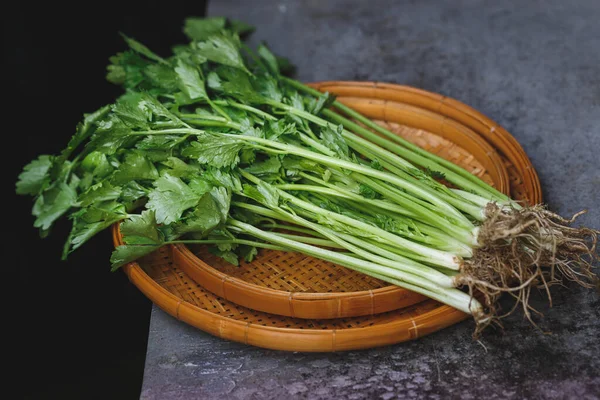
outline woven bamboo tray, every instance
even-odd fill
[[[173,254],[175,263],[191,278],[218,296],[249,308],[279,315],[311,319],[327,319],[371,315],[406,307],[423,300],[423,296],[345,268],[300,254],[266,250],[261,250],[258,257],[250,263],[242,262],[240,266],[236,267],[213,255],[204,246],[174,245]],[[376,86],[366,93],[363,86],[358,86],[359,90],[346,90],[353,82],[332,83],[326,82],[315,87],[340,95],[338,100],[350,106],[401,136],[479,176],[505,193],[509,193],[510,184],[505,162],[492,146],[474,130],[442,114],[420,107],[419,96],[441,96],[398,85],[386,85],[384,90]],[[388,98],[391,93],[397,96],[402,90],[416,95],[405,95],[402,102]],[[407,103],[412,98],[413,104]]]

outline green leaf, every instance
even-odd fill
[[[267,206],[271,208],[275,208],[279,206],[279,194],[276,188],[265,182],[261,181],[255,186],[244,184],[243,187],[243,191],[246,196],[251,198],[259,203]]]
[[[156,180],[159,176],[156,168],[150,160],[140,151],[131,151],[125,154],[125,159],[114,174],[112,179],[113,183],[118,185],[126,183],[133,180]]]
[[[283,135],[287,135],[294,134],[297,132],[295,124],[287,122],[285,119],[279,119],[276,121],[270,121],[266,123],[264,129],[263,128],[265,138],[271,140],[275,140]]]
[[[118,199],[121,196],[122,188],[117,186],[115,187],[110,183],[106,181],[102,181],[92,186],[86,191],[79,196],[77,202],[79,206],[84,208],[96,203]]]
[[[325,171],[319,164],[313,161],[304,158],[293,156],[287,156],[283,157],[282,164],[286,172],[286,176],[293,176],[297,175],[299,171],[308,172],[312,172],[318,175],[322,175]]]
[[[92,177],[103,178],[110,174],[114,169],[107,158],[106,154],[102,153],[98,151],[92,151],[82,160],[81,165],[81,169],[85,171],[90,173]]]
[[[196,193],[200,197],[211,190],[213,188],[213,184],[206,179],[206,174],[201,177],[197,176],[190,179],[188,183],[189,188]]]
[[[209,250],[210,252],[223,259],[231,264],[235,266],[239,266],[239,261],[238,257],[234,252],[225,250],[222,250],[217,247],[210,247]]]
[[[121,224],[120,229],[125,245],[119,246],[113,252],[111,256],[112,269],[113,271],[125,264],[151,253],[161,247],[164,242],[164,237],[156,222],[154,211],[147,210],[138,215],[131,216]]]
[[[361,183],[360,185],[359,183],[359,194],[366,198],[371,199],[376,199],[380,197],[379,193],[377,192],[369,186]]]
[[[278,102],[282,102],[283,95],[278,87],[277,81],[270,76],[266,75],[262,75],[255,78],[254,83],[255,86],[262,97]]]
[[[206,193],[202,197],[194,209],[185,215],[182,222],[175,227],[175,231],[179,234],[185,234],[190,232],[194,232],[201,236],[206,234],[218,226],[222,221],[220,205],[217,204],[210,193]]]
[[[63,181],[56,183],[38,197],[34,205],[32,213],[37,217],[34,223],[34,227],[39,228],[43,231],[47,231],[55,221],[68,211],[72,207],[74,206],[77,200],[77,194],[74,188]]]
[[[144,107],[140,107],[141,98],[141,94],[130,92],[120,97],[112,107],[112,112],[119,117],[119,118],[127,127],[145,130],[149,129],[149,122],[152,116],[151,111]]]
[[[150,64],[142,70],[143,75],[145,76],[152,86],[160,88],[164,90],[168,93],[171,93],[178,89],[178,78],[176,73],[172,67],[162,64]]]
[[[335,96],[334,96],[327,92],[322,94],[316,99],[312,99],[309,107],[309,111],[314,115],[318,115],[323,109],[328,108],[332,105],[335,100]]]
[[[146,210],[138,215],[132,215],[120,225],[120,230],[125,244],[141,244],[145,245],[149,244],[156,245],[162,244],[164,239],[157,225],[157,221],[153,210]]]
[[[250,136],[262,138],[263,137],[263,132],[260,128],[256,128],[252,126],[252,122],[248,119],[247,118],[241,121],[242,128],[240,131],[241,134],[245,136]]]
[[[453,195],[453,193],[444,185],[433,179],[432,174],[436,174],[436,172],[429,170],[424,171],[420,169],[416,168],[407,168],[406,171],[421,182],[428,186],[437,191],[443,192],[447,194]]]
[[[209,73],[208,78],[209,87],[214,90],[222,91],[223,93],[236,98],[244,102],[259,103],[259,104],[264,103],[265,100],[263,96],[258,93],[253,86],[248,75],[242,71],[238,69],[226,66],[222,66],[217,68],[215,73]]]
[[[223,89],[221,82],[221,79],[217,73],[213,71],[212,71],[207,74],[207,83],[208,87],[214,90],[218,91],[222,91]]]
[[[245,22],[233,19],[228,19],[228,29],[229,29],[241,36],[248,34],[254,31],[255,27],[246,23]]]
[[[189,164],[176,157],[170,157],[167,160],[162,162],[162,164],[169,168],[166,170],[170,175],[181,178],[191,179],[199,175],[202,171],[201,167],[197,165]]]
[[[257,256],[258,252],[257,248],[253,246],[243,245],[241,245],[236,249],[236,253],[247,262],[252,262],[255,258]]]
[[[249,74],[239,50],[240,48],[239,38],[223,33],[215,33],[195,43],[199,53],[210,61],[239,69]]]
[[[18,177],[18,181],[16,184],[16,193],[22,195],[38,195],[49,182],[49,177],[48,173],[53,161],[52,156],[46,155],[40,155],[37,159],[32,161],[23,168],[23,172]]]
[[[425,173],[434,179],[438,179],[441,180],[446,178],[444,177],[446,177],[444,173],[438,171],[432,170],[428,167],[425,169]]]
[[[169,224],[179,219],[186,210],[196,205],[201,197],[180,179],[167,173],[154,182],[155,189],[148,194],[149,202],[145,205],[149,209],[155,211],[156,215],[156,221],[159,223]]]
[[[370,164],[371,168],[382,171],[384,170],[383,166],[381,165],[379,160],[375,158],[374,160],[373,158]]]
[[[135,181],[130,181],[124,185],[121,194],[121,200],[127,203],[132,203],[141,198],[146,196],[149,191],[141,185]]]
[[[408,219],[392,218],[386,215],[376,214],[375,219],[377,226],[389,232],[401,235],[402,236],[414,236],[416,233],[421,234],[413,221]]]
[[[279,66],[276,58],[274,55],[268,48],[265,44],[260,44],[257,49],[258,54],[266,66],[269,70],[268,72],[276,76],[280,75]]]
[[[199,53],[192,42],[191,44],[187,45],[180,45],[173,47],[174,58],[182,60],[190,64],[199,66],[202,64],[206,63],[207,59]]]
[[[84,120],[77,125],[76,132],[71,138],[65,149],[61,153],[59,156],[53,159],[53,165],[50,170],[50,175],[53,179],[57,179],[58,176],[63,165],[69,158],[74,151],[89,137],[93,134],[96,127],[96,123],[105,117],[110,110],[110,106],[104,106],[90,114],[84,114]]]
[[[294,108],[304,111],[305,110],[304,101],[303,97],[296,91],[294,91],[288,96],[291,104]]]
[[[147,93],[139,93],[139,97],[138,108],[145,111],[148,114],[155,117],[161,117],[173,122],[181,127],[186,125],[176,116],[170,111],[159,101],[153,96]],[[155,120],[158,118],[152,118]]]
[[[262,176],[263,175],[275,174],[279,174],[282,164],[277,156],[271,156],[271,157],[261,162],[256,162],[249,167],[244,170],[254,175]]]
[[[111,271],[115,271],[124,265],[136,260],[153,252],[157,250],[162,246],[158,245],[120,245],[113,251],[110,258],[111,266]]]
[[[221,186],[225,188],[229,189],[235,192],[238,192],[242,190],[242,187],[240,179],[237,173],[225,171],[221,169],[215,168],[208,168],[203,175],[203,179],[215,186]]]
[[[206,39],[211,35],[219,32],[225,28],[226,20],[224,17],[210,17],[206,18],[190,17],[185,20],[183,31],[189,39],[198,41]]]
[[[343,127],[344,126],[340,125],[335,128],[328,123],[327,126],[321,129],[320,134],[321,142],[328,148],[335,152],[338,157],[345,160],[349,160],[349,148],[345,140],[342,135]]]
[[[150,135],[143,138],[143,139],[136,143],[135,147],[141,150],[168,150],[180,144],[182,141],[183,135]]]
[[[110,259],[113,271],[126,264],[139,258],[151,253],[161,247],[165,239],[157,226],[154,212],[146,210],[139,215],[132,215],[128,219],[121,223],[120,229],[125,245],[118,246],[113,252]]]
[[[131,137],[131,129],[115,114],[109,114],[105,119],[98,121],[96,130],[90,141],[86,145],[86,150],[91,151],[96,151],[110,155],[115,153],[117,150],[130,142],[134,142],[140,139],[137,137]]]
[[[128,51],[119,53],[109,58],[111,64],[107,66],[107,72],[106,79],[113,84],[122,85],[126,88],[135,88],[143,82],[145,78],[143,72],[150,63],[141,57],[136,53],[132,51]]]
[[[192,158],[203,164],[208,164],[217,168],[228,167],[234,168],[240,161],[239,152],[245,147],[244,143],[232,137],[206,132],[195,137],[198,140],[191,142],[190,146],[181,151],[183,156]]]
[[[215,187],[210,191],[210,195],[217,206],[220,212],[220,218],[222,223],[226,222],[228,218],[230,209],[231,199],[231,194],[226,188],[222,187]]]
[[[136,40],[125,35],[121,33],[121,35],[131,49],[136,52],[152,60],[163,63],[167,63],[164,59],[153,52],[147,47]]]
[[[197,68],[180,59],[179,58],[175,71],[179,80],[179,88],[192,100],[207,99],[207,94],[204,85]]]
[[[338,232],[340,232],[363,238],[378,240],[382,240],[379,237],[371,233],[360,228],[357,228],[350,225],[345,224],[331,218],[317,214],[316,219],[318,224],[326,226]]]
[[[143,92],[128,92],[120,97],[112,108],[112,110],[127,127],[134,129],[148,130],[153,122],[155,122],[162,118],[171,121],[177,126],[185,126],[185,124],[154,97],[147,93]]]
[[[255,150],[251,148],[246,148],[242,150],[240,154],[240,163],[243,164],[251,164],[255,161],[256,155]]]
[[[69,239],[65,244],[65,250],[62,257],[66,259],[66,255],[80,247],[95,235],[100,232],[109,227],[113,224],[127,217],[127,213],[122,204],[115,201],[107,201],[97,203],[92,206],[81,210],[71,215],[73,222],[73,227]]]

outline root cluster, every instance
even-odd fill
[[[573,281],[587,288],[600,287],[598,278],[593,270],[600,259],[597,248],[598,238],[600,231],[583,227],[571,227],[575,219],[585,212],[580,212],[568,220],[539,205],[524,207],[520,209],[500,207],[493,202],[486,207],[486,220],[482,226],[478,237],[479,245],[471,259],[465,261],[460,274],[456,278],[459,284],[467,285],[472,296],[482,300],[486,309],[484,313],[476,316],[477,326],[475,336],[479,335],[484,328],[491,324],[500,325],[500,319],[509,315],[521,306],[525,316],[536,326],[531,314],[542,314],[529,305],[529,301],[532,288],[538,288],[546,292],[550,307],[552,303],[550,287],[566,280]],[[496,302],[502,293],[507,293],[515,299],[514,307],[502,314]]]

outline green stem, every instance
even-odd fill
[[[474,229],[473,224],[467,219],[453,206],[442,199],[434,193],[424,190],[412,180],[403,179],[390,173],[384,171],[380,171],[366,166],[317,153],[303,148],[262,138],[252,136],[236,135],[222,133],[218,134],[234,139],[247,142],[251,142],[254,147],[258,147],[256,143],[266,145],[262,149],[266,151],[276,152],[271,148],[280,150],[278,154],[285,153],[292,154],[316,161],[322,164],[359,173],[371,177],[393,184],[408,191],[438,207],[450,216],[454,217],[456,224],[465,228]],[[132,134],[172,134],[176,133],[200,135],[205,133],[194,129],[180,128],[178,129],[167,129],[159,131],[146,131],[132,132]],[[231,123],[227,123],[215,122],[220,126],[226,126],[233,127]],[[209,126],[214,126],[213,121],[206,121]]]
[[[264,224],[260,227],[272,229],[286,230],[301,233],[307,234],[319,237],[322,236],[309,229],[302,228],[295,225],[291,225],[272,223],[268,223],[270,224]],[[269,210],[267,209],[265,208],[265,210]]]
[[[418,263],[413,260],[406,262],[400,256],[393,259],[382,257],[377,254],[378,251],[375,245],[375,253],[372,253],[345,240],[336,232],[332,230],[311,222],[297,215],[289,214],[290,218],[293,218],[297,223],[310,228],[324,235],[339,245],[353,253],[366,259],[378,264],[406,272],[415,275],[420,276],[433,282],[437,285],[444,287],[454,287],[454,281],[438,271]],[[353,237],[350,235],[344,235],[347,237]]]
[[[475,227],[465,228],[453,224],[446,216],[440,215],[435,211],[424,206],[421,201],[395,188],[381,184],[377,181],[359,174],[352,174],[351,177],[358,181],[367,185],[387,198],[395,202],[413,212],[417,213],[421,216],[420,220],[439,229],[448,234],[458,238],[465,243],[472,245],[476,243],[476,239],[473,234]]]
[[[481,207],[476,206],[466,198],[456,195],[445,186],[432,179],[431,179],[430,183],[435,185],[435,189],[429,186],[424,182],[422,182],[417,178],[413,177],[422,189],[438,195],[441,198],[458,209],[469,215],[479,221],[484,219],[483,211]],[[384,160],[378,160],[381,165],[389,171],[396,175],[405,179],[409,179],[410,174],[404,170],[398,168]],[[362,151],[363,155],[372,160],[378,158],[370,151],[366,149]]]
[[[421,223],[420,225],[424,230],[419,230],[418,222],[385,210],[377,210],[372,207],[364,207],[364,205],[349,199],[327,197],[320,195],[330,193],[320,193],[317,191],[312,191],[312,196],[301,196],[303,200],[310,202],[322,208],[326,208],[315,202],[313,198],[325,202],[330,202],[336,204],[345,210],[351,210],[353,213],[347,216],[363,221],[366,221],[374,226],[381,226],[382,220],[379,218],[386,216],[389,220],[397,222],[400,229],[393,230],[384,226],[382,229],[411,241],[423,244],[428,247],[447,252],[463,257],[471,257],[473,253],[471,246],[461,242],[438,230]],[[388,224],[384,220],[383,224]]]
[[[455,288],[445,288],[429,284],[422,278],[381,266],[377,264],[341,253],[326,250],[280,238],[270,236],[268,232],[262,231],[250,225],[230,219],[230,224],[238,227],[247,233],[263,240],[270,241],[308,255],[332,262],[407,289],[436,300],[469,314],[481,312],[482,307],[477,301],[467,294]],[[391,276],[386,273],[390,272]]]
[[[427,289],[433,292],[450,292],[457,289],[446,288],[433,283],[425,278],[403,271],[377,264],[373,262],[356,258],[348,255],[320,248],[281,237],[254,227],[248,224],[233,219],[229,219],[228,224],[241,229],[246,233],[263,240],[301,252],[308,255],[323,259],[355,269],[377,273],[397,279],[400,282],[407,282],[410,284]]]
[[[368,234],[378,237],[404,249],[429,258],[431,263],[444,267],[452,269],[457,269],[461,259],[456,255],[431,248],[408,240],[379,228],[347,216],[323,209],[311,203],[300,199],[280,189],[276,189],[280,197],[297,206],[314,213],[363,231]],[[261,180],[246,172],[241,171],[242,176],[254,183],[259,184]]]
[[[325,247],[342,249],[344,247],[340,245],[333,241],[324,239],[306,236],[287,234],[279,232],[273,232],[280,236],[288,239],[295,240],[302,243],[311,244]]]
[[[376,199],[370,199],[363,196],[342,188],[339,186],[332,183],[328,182],[306,173],[300,171],[299,175],[306,179],[320,184],[333,190],[336,194],[332,193],[332,194],[351,199],[355,201],[362,202],[375,206],[375,207],[391,211],[401,215],[415,219],[418,218],[417,214],[409,211],[395,203],[389,201]]]
[[[240,124],[230,121],[222,121],[214,119],[215,118],[208,119],[203,116],[197,115],[194,118],[194,114],[184,114],[183,119],[191,124],[196,126],[217,127],[224,127],[234,129],[239,131],[243,128]]]
[[[302,134],[299,135],[301,141],[317,150],[321,153],[327,155],[325,156],[334,157],[335,153],[331,150],[314,139],[313,139],[306,135]]]
[[[276,185],[273,185],[277,188],[283,190],[305,191],[310,192],[319,193],[350,199],[355,198],[346,195],[340,192],[326,187],[310,185],[302,184],[280,184]]]
[[[390,183],[402,188],[431,203],[437,206],[446,213],[455,218],[457,223],[464,227],[472,229],[474,225],[467,219],[453,206],[438,197],[437,195],[423,189],[411,181],[398,177],[390,173],[378,170],[351,162],[327,156],[294,146],[256,137],[235,136],[226,134],[222,134],[231,137],[236,137],[242,140],[250,142],[263,143],[268,146],[276,148],[326,165],[355,172]]]
[[[331,229],[321,225],[315,225],[308,221],[301,219],[295,218],[296,223],[311,227],[311,229],[318,229],[319,234],[325,235],[332,240],[337,241],[335,237],[355,245],[372,253],[372,255],[387,257],[388,260],[397,261],[419,268],[424,268],[425,265],[417,261],[430,262],[426,257],[417,256],[409,259],[411,253],[385,250],[381,243],[375,244],[369,242],[364,239]],[[368,260],[370,256],[358,251],[354,248],[348,247],[348,245],[338,241],[346,248],[354,253]],[[312,214],[302,210],[297,210],[297,214],[289,217],[291,218],[300,215],[311,219]],[[443,269],[444,274],[454,270]]]
[[[244,104],[236,102],[232,100],[215,100],[214,103],[216,104],[230,106],[236,108],[253,113],[262,117],[269,120],[276,121],[277,118],[268,113],[261,110],[257,108]]]
[[[462,168],[450,162],[423,149],[377,124],[349,107],[335,100],[333,105],[347,115],[368,127],[386,136],[389,140],[384,139],[365,128],[329,110],[324,110],[323,114],[334,121],[353,131],[362,135],[372,141],[390,149],[395,153],[420,166],[444,173],[449,181],[461,187],[472,190],[481,195],[492,194],[496,199],[505,200],[510,200],[507,196],[497,190]],[[321,92],[305,85],[298,81],[284,77],[280,77],[289,85],[313,96],[321,96]]]

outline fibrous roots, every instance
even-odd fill
[[[500,319],[512,313],[517,307],[521,306],[526,317],[534,324],[532,313],[541,314],[530,306],[529,301],[532,288],[540,288],[546,292],[550,306],[552,302],[549,286],[562,283],[564,279],[576,282],[586,288],[599,287],[599,280],[593,270],[600,259],[597,248],[597,243],[600,231],[583,227],[570,226],[582,212],[577,214],[570,219],[566,219],[539,205],[520,208],[502,208],[491,202],[486,208],[486,219],[480,229],[478,238],[479,246],[475,251],[473,257],[463,263],[461,273],[455,278],[459,284],[467,285],[471,294],[484,302],[487,311],[483,314],[475,316],[477,323],[476,336],[491,323],[499,324]],[[516,300],[513,308],[504,314],[499,313],[497,301],[502,293],[508,293]]]

